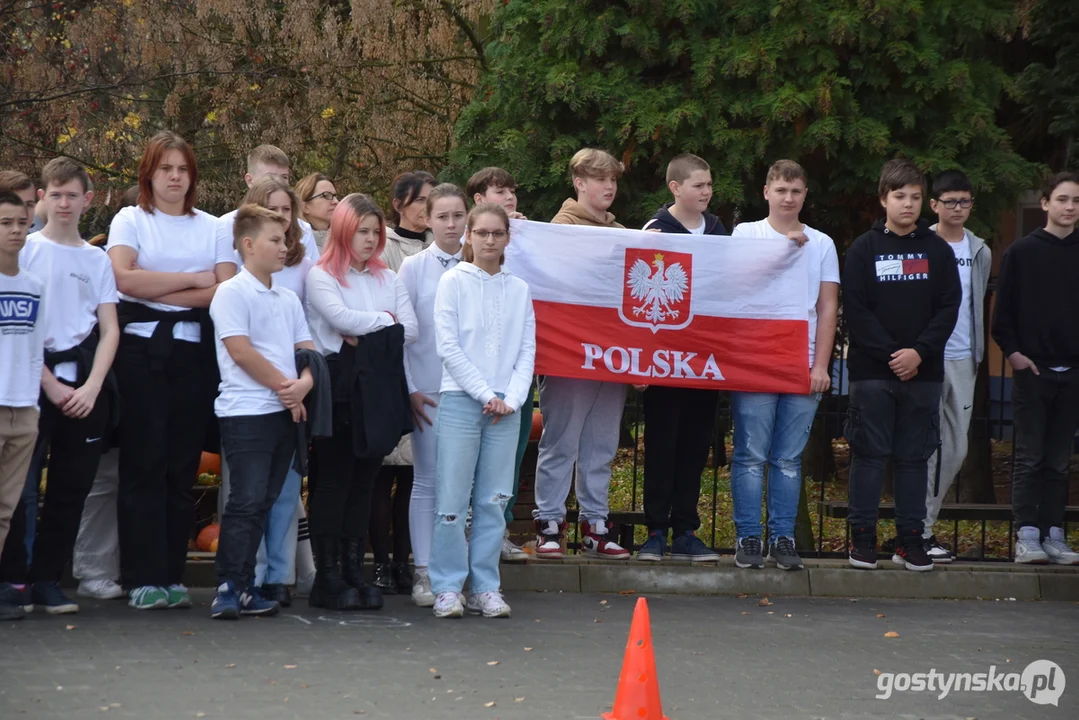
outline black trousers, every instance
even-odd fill
[[[262,539],[266,517],[281,491],[296,448],[297,430],[289,411],[270,414],[219,418],[222,448],[230,471],[229,493],[220,525],[219,545],[215,562],[218,583],[231,582],[240,591],[253,581],[258,548]]]
[[[892,459],[897,535],[901,537],[915,533],[920,537],[926,512],[925,504],[928,460],[940,442],[939,405],[943,383],[871,379],[851,382],[845,435],[851,450],[849,482],[849,524],[853,529],[875,531],[883,487],[886,461]]]
[[[309,526],[312,537],[332,537],[350,539],[363,539],[370,523],[372,494],[383,458],[357,458],[353,451],[351,425],[338,425],[331,438],[313,438],[313,451],[317,461],[311,471],[316,473],[309,499]]]
[[[388,563],[390,559],[391,532],[393,556],[394,562],[407,562],[411,549],[409,523],[409,512],[410,500],[414,479],[414,470],[412,465],[383,465],[379,471],[373,494],[371,515],[368,537],[368,542],[376,563]]]
[[[1042,537],[1048,536],[1050,527],[1063,527],[1065,509],[1068,498],[1068,472],[1076,431],[1079,426],[1079,367],[1060,373],[1046,368],[1039,368],[1040,376],[1028,370],[1016,372],[1013,377],[1012,396],[1015,453],[1012,481],[1012,501],[1015,527],[1039,527]]]
[[[113,366],[125,408],[118,431],[120,455],[119,464],[118,519],[123,581],[125,587],[162,586],[182,583],[189,541],[194,521],[193,489],[208,425],[212,417],[214,368],[207,367],[202,349],[196,344],[177,340],[162,369],[153,370],[148,353],[149,339],[124,334]]]
[[[675,537],[687,531],[695,531],[701,526],[697,508],[700,495],[701,478],[714,432],[718,391],[660,386],[651,386],[644,392],[645,443],[644,511],[648,529],[665,531],[670,526]]]
[[[110,415],[109,395],[103,391],[97,398],[94,408],[86,418],[78,419],[67,417],[42,394],[40,406],[39,432],[29,473],[32,482],[40,482],[42,470],[48,455],[48,475],[40,521],[36,529],[32,567],[28,570],[28,561],[24,539],[26,531],[26,508],[21,500],[12,518],[9,532],[0,557],[0,582],[14,583],[59,581],[72,555],[86,498],[92,487],[103,451],[103,437]]]

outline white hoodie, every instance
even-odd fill
[[[528,284],[503,269],[493,276],[470,263],[462,262],[441,277],[434,304],[436,350],[443,363],[441,392],[462,391],[484,405],[502,392],[506,404],[515,411],[520,410],[531,384],[535,360],[535,318]]]

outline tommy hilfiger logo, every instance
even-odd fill
[[[929,260],[925,253],[878,254],[875,259],[875,270],[878,281],[885,282],[898,281],[929,280]]]

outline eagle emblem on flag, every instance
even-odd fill
[[[650,328],[654,334],[660,329],[678,329],[686,327],[692,319],[690,298],[691,288],[692,254],[630,248],[625,251],[625,279],[622,305],[619,311],[621,319],[629,325]]]

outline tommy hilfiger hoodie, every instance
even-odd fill
[[[887,228],[884,220],[879,220],[870,231],[857,238],[846,253],[842,275],[843,315],[849,335],[848,370],[851,381],[871,379],[897,379],[888,365],[894,352],[904,348],[913,348],[922,359],[913,381],[943,382],[944,347],[956,324],[962,291],[954,254],[945,241],[921,223],[910,234],[898,235]]]

